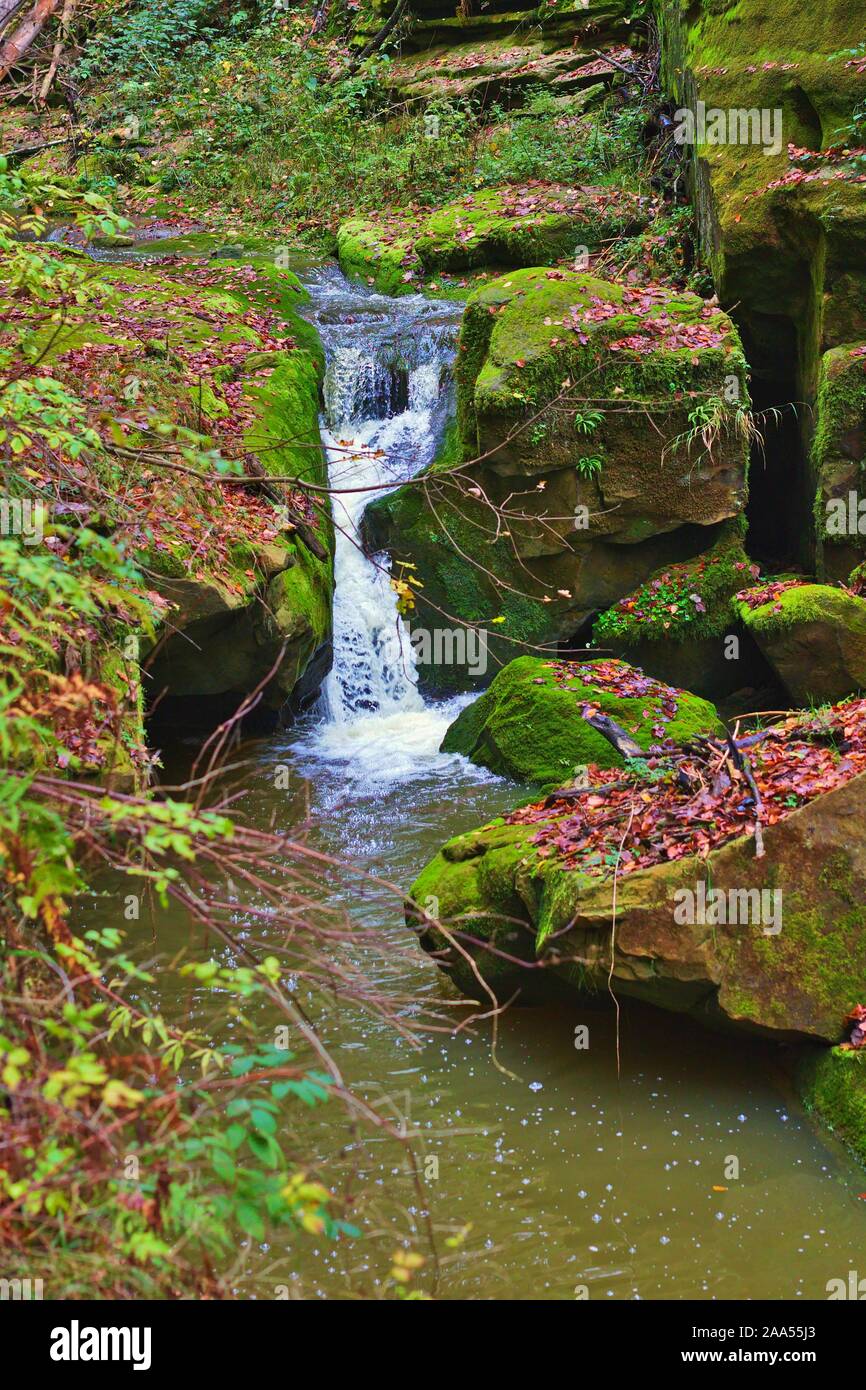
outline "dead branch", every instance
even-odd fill
[[[39,102],[44,103],[52,86],[64,48],[68,38],[75,10],[76,0],[64,0],[64,4],[57,37],[55,43],[49,68],[39,92]]]
[[[583,705],[582,714],[587,723],[605,738],[624,759],[636,758],[645,759],[648,755],[632,737],[613,719],[596,711],[589,705]]]

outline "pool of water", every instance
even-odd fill
[[[281,1283],[303,1298],[379,1292],[398,1241],[426,1252],[425,1203],[443,1259],[437,1296],[464,1299],[651,1299],[824,1298],[826,1281],[855,1268],[866,1229],[865,1175],[841,1150],[820,1138],[794,1098],[777,1047],[702,1031],[677,1016],[625,1005],[620,1026],[621,1068],[617,1071],[615,1014],[605,1006],[589,1007],[576,999],[504,1014],[494,1057],[490,1029],[430,1037],[418,1051],[385,1024],[348,1008],[319,1014],[320,1033],[348,1082],[388,1118],[402,1122],[426,1181],[420,1204],[401,1144],[373,1133],[354,1146],[339,1111],[328,1106],[300,1118],[303,1144],[331,1175],[351,1167],[358,1188],[360,1240],[331,1245],[308,1238],[242,1252],[238,1295],[269,1297]],[[395,952],[380,978],[388,991],[432,1002],[444,997],[440,974],[422,952],[413,950],[394,894],[371,884],[359,891],[357,868],[405,886],[449,834],[470,828],[514,804],[518,791],[454,759],[432,755],[409,773],[397,750],[400,729],[391,727],[392,773],[362,776],[353,752],[341,757],[314,719],[295,732],[248,744],[248,814],[253,822],[292,830],[303,826],[310,846],[343,858],[353,870],[321,884],[322,896],[342,902],[355,920],[385,926]],[[209,994],[185,988],[160,1000],[166,1017],[211,1024],[221,1042],[232,1036]],[[158,948],[171,953],[193,940],[189,922],[160,910],[155,931]],[[274,790],[274,768],[290,767],[289,788]],[[445,1240],[471,1224],[459,1250],[450,1253]]]

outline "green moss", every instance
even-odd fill
[[[491,945],[492,951],[481,950],[482,975],[489,987],[502,994],[510,993],[517,979],[526,991],[526,972],[513,965],[513,958],[530,962],[535,958],[534,934],[521,926],[527,913],[517,883],[538,865],[537,853],[531,843],[531,827],[506,826],[498,822],[449,841],[438,855],[426,865],[411,887],[407,921],[421,931],[424,947],[445,953],[451,976],[461,989],[478,997],[478,979],[462,953],[451,949],[451,937],[458,932]],[[441,931],[424,923],[412,904],[437,920],[445,930]]]
[[[837,623],[849,630],[854,629],[866,637],[866,602],[831,586],[805,583],[785,590],[774,599],[756,608],[750,608],[745,600],[735,602],[735,608],[749,630],[756,636],[782,632],[798,625],[810,623]]]
[[[378,228],[376,224],[359,219],[351,219],[340,226],[337,236],[337,253],[341,268],[347,277],[372,281],[375,289],[384,294],[397,295],[416,292],[418,286],[404,276],[417,268],[417,259],[413,251],[413,238],[409,235],[393,236]]]
[[[860,516],[856,506],[863,496],[864,467],[866,463],[866,360],[860,344],[846,344],[828,352],[822,357],[816,409],[816,425],[811,451],[811,463],[815,489],[815,525],[818,542],[818,573],[821,578],[844,579],[853,566],[866,555],[866,519]],[[834,517],[840,500],[844,504],[841,534]],[[848,516],[849,495],[855,494],[854,518]],[[850,522],[854,519],[854,534],[850,534]],[[863,300],[866,313],[866,296],[864,292]]]
[[[370,543],[416,566],[423,585],[418,611],[433,625],[442,612],[490,630],[491,659],[500,664],[530,649],[543,649],[575,632],[595,610],[605,609],[664,563],[681,561],[696,548],[684,527],[702,524],[710,543],[717,540],[720,519],[740,517],[745,499],[747,447],[738,432],[723,433],[710,461],[675,445],[688,428],[689,395],[719,397],[726,375],[746,379],[742,352],[732,322],[694,295],[657,291],[642,301],[623,288],[580,273],[533,268],[514,271],[474,291],[466,307],[457,353],[457,422],[434,465],[422,478],[377,500],[366,511]],[[512,511],[506,535],[493,521],[487,499]],[[606,460],[600,474],[591,476],[581,461],[592,455]],[[458,483],[447,474],[466,461]],[[434,676],[444,684],[455,672],[439,670]],[[678,346],[680,325],[692,346]],[[634,351],[619,339],[639,336]],[[571,397],[563,382],[580,382]]]
[[[798,1089],[808,1110],[849,1146],[861,1163],[866,1164],[866,1052],[835,1048],[810,1054],[801,1061],[797,1074]]]
[[[646,213],[636,195],[612,187],[598,200],[592,192],[535,182],[525,189],[506,187],[481,189],[428,213],[414,208],[393,210],[386,218],[353,218],[342,223],[337,234],[337,253],[343,273],[370,281],[378,291],[393,295],[415,292],[431,277],[446,272],[466,272],[486,267],[549,265],[566,256],[573,257],[578,244],[595,250],[605,241],[628,230],[638,230],[646,224]]]
[[[734,602],[745,627],[776,672],[795,704],[834,703],[866,687],[866,600],[844,590],[807,582],[785,590],[754,609],[744,600]]]
[[[178,265],[168,272],[135,265],[106,264],[88,285],[88,299],[72,311],[70,330],[51,350],[54,357],[74,346],[107,341],[137,355],[136,368],[157,421],[186,426],[200,408],[199,427],[204,447],[219,441],[218,422],[228,417],[238,398],[223,395],[228,382],[241,389],[246,426],[241,443],[270,474],[324,484],[327,476],[318,418],[325,355],[314,328],[297,314],[307,295],[296,277],[259,250],[213,262],[213,276],[223,284],[201,286]],[[328,508],[323,505],[307,524],[325,550],[319,557],[299,537],[284,543],[278,540],[258,554],[248,545],[216,545],[197,555],[193,574],[188,544],[177,537],[168,518],[138,558],[156,587],[175,604],[172,623],[179,628],[194,624],[197,638],[172,637],[157,660],[168,687],[176,694],[247,692],[269,673],[285,643],[284,657],[264,697],[272,705],[281,705],[329,636],[333,573],[333,536]],[[247,343],[260,350],[225,359],[202,384],[190,385],[182,352],[212,348],[216,359],[225,343]],[[167,319],[166,335],[140,355],[140,340],[126,326],[123,304],[132,292],[141,303],[144,320]],[[266,311],[277,319],[265,338],[252,311]],[[208,251],[208,242],[186,237],[182,252],[191,255]],[[288,339],[283,350],[269,346],[275,336]],[[191,491],[189,505],[211,506]],[[117,318],[117,329],[106,328],[110,315]],[[137,436],[131,431],[126,442],[135,445]]]
[[[685,743],[700,733],[722,731],[714,706],[692,695],[649,682],[644,694],[629,696],[617,695],[600,680],[594,680],[592,661],[558,668],[570,673],[564,681],[552,664],[533,657],[520,657],[498,673],[488,691],[462,712],[446,733],[441,751],[462,753],[476,763],[498,773],[547,786],[558,786],[572,778],[578,767],[593,764],[603,767],[623,766],[623,760],[610,743],[587,723],[580,712],[583,702],[590,702],[622,725],[644,750],[666,738]],[[628,675],[631,669],[622,663],[604,662],[600,670]],[[674,717],[665,713],[664,702],[676,702]]]

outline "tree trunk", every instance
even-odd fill
[[[23,7],[24,0],[0,0],[0,34],[16,12],[16,11]]]
[[[61,0],[37,0],[27,16],[0,48],[0,82],[4,79],[27,51],[46,23],[59,7]]]

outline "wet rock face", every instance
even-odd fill
[[[839,1042],[843,1016],[860,1000],[866,964],[866,844],[859,829],[866,811],[866,775],[861,774],[764,831],[765,856],[757,860],[753,838],[733,840],[704,859],[689,858],[619,877],[616,892],[616,925],[612,980],[613,993],[693,1016],[712,1026],[754,1031],[788,1040],[797,1037]],[[540,859],[531,839],[536,826],[496,824],[450,841],[414,884],[410,895],[417,904],[435,902],[439,920],[492,947],[470,946],[477,967],[498,997],[547,997],[551,978],[580,994],[607,990],[614,902],[612,884]],[[463,992],[478,998],[478,982],[466,961],[429,925],[420,936],[425,948],[447,952],[440,960]]]
[[[515,656],[514,641],[538,644],[570,636],[595,609],[606,608],[664,564],[688,558],[713,544],[720,527],[743,515],[748,455],[733,409],[724,405],[724,391],[746,401],[745,364],[731,319],[693,295],[658,289],[633,291],[572,270],[515,270],[475,292],[467,305],[457,352],[458,422],[422,489],[398,490],[367,508],[369,543],[415,565],[424,585],[421,601],[467,621],[504,620],[490,638],[497,660]],[[708,446],[690,434],[691,393],[719,404]],[[503,510],[509,524],[498,527],[486,499]],[[456,486],[448,470],[468,462]]]

